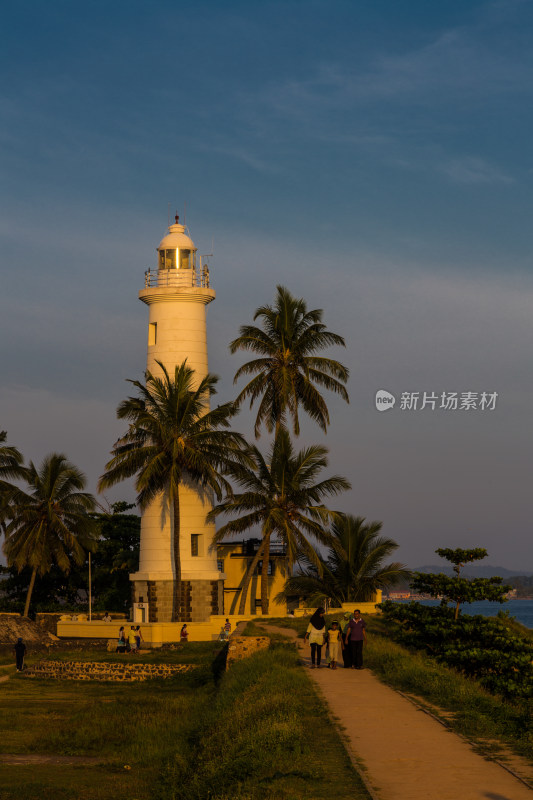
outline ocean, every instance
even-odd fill
[[[500,610],[506,612],[511,616],[528,628],[533,628],[533,599],[513,599],[501,604],[496,602],[482,601],[469,604],[466,603],[461,606],[462,613],[473,615],[492,616],[496,616]],[[425,605],[440,605],[439,601],[433,600],[422,600],[421,603]],[[410,602],[408,601],[396,601],[399,602]]]

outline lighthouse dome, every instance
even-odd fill
[[[196,247],[191,239],[185,232],[185,226],[180,224],[176,216],[176,223],[169,226],[169,232],[161,241],[157,248],[159,255],[159,269],[189,269],[195,266]]]
[[[161,241],[157,249],[184,248],[191,250],[196,250],[194,243],[185,232],[185,226],[177,223],[169,226],[169,232]]]

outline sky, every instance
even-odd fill
[[[335,502],[338,509],[383,522],[383,533],[398,542],[397,558],[412,567],[439,562],[436,547],[486,547],[491,565],[533,572],[531,537],[533,284],[531,215],[533,182],[533,0],[449,0],[445,3],[388,0],[178,1],[70,3],[20,0],[4,7],[0,41],[0,189],[1,337],[0,429],[36,464],[49,452],[63,452],[85,472],[92,492],[122,426],[115,418],[116,405],[129,393],[127,378],[142,378],[146,360],[148,309],[136,298],[171,214],[178,210],[201,254],[213,252],[210,278],[218,296],[208,309],[209,369],[220,376],[219,400],[234,398],[233,375],[246,356],[229,354],[227,345],[260,305],[274,301],[276,284],[285,285],[312,308],[322,308],[327,327],[346,338],[346,349],[330,352],[350,368],[349,405],[329,395],[331,424],[326,438],[313,423],[304,424],[300,444],[326,443],[330,451],[330,472],[347,476],[353,489]],[[395,407],[378,412],[374,398],[379,389],[394,395]],[[253,416],[243,411],[234,426],[251,438]],[[135,497],[131,484],[105,494],[108,501]],[[459,408],[440,408],[441,403],[456,392]]]

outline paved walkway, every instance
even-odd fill
[[[369,785],[379,800],[533,800],[533,792],[520,781],[496,763],[488,761],[474,751],[470,745],[392,689],[383,684],[367,669],[360,671],[322,668],[309,671],[310,675],[328,704],[332,715],[343,729],[357,763],[363,767]],[[310,666],[310,648],[297,640],[305,665]],[[297,632],[283,628],[283,633],[295,638]],[[263,624],[264,629],[281,632],[279,628]]]

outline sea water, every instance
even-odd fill
[[[499,611],[507,612],[519,622],[529,628],[533,628],[533,599],[512,599],[502,604],[497,602],[483,601],[462,604],[461,609],[463,613],[471,615],[496,616]],[[440,605],[440,602],[435,600],[422,600],[420,604],[427,605]],[[405,603],[410,601],[397,601]]]

